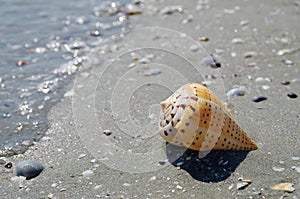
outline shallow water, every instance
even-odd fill
[[[29,145],[33,142],[39,140],[48,127],[47,120],[47,112],[55,103],[61,100],[66,90],[66,86],[72,80],[73,76],[86,58],[87,52],[93,47],[93,43],[122,30],[127,27],[127,21],[126,14],[119,9],[125,7],[126,0],[119,2],[108,2],[92,0],[88,1],[75,0],[70,4],[60,0],[48,1],[36,0],[30,1],[10,0],[12,1],[1,1],[0,14],[1,21],[0,26],[0,107],[0,156],[7,156],[24,152]]]

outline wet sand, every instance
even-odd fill
[[[129,16],[133,27],[155,26],[172,29],[186,34],[201,44],[206,51],[192,49],[193,41],[179,35],[173,31],[155,29],[144,35],[135,31],[126,35],[111,48],[113,52],[101,54],[102,45],[90,54],[91,59],[83,67],[79,73],[75,83],[69,86],[69,91],[63,101],[57,104],[49,113],[50,128],[43,139],[23,154],[7,158],[14,165],[24,159],[34,159],[40,161],[46,169],[36,178],[19,183],[10,179],[14,176],[11,169],[6,169],[1,165],[1,193],[4,198],[227,198],[300,198],[300,173],[296,171],[300,164],[300,158],[299,117],[299,98],[290,98],[286,95],[292,91],[299,95],[300,82],[299,69],[300,51],[292,51],[298,48],[300,40],[298,34],[299,2],[268,1],[263,3],[250,1],[214,1],[201,5],[197,11],[197,2],[164,1],[160,3],[148,1],[141,6],[142,15]],[[209,82],[209,88],[215,91],[219,98],[231,105],[231,112],[258,145],[259,149],[251,152],[213,152],[199,160],[189,151],[173,163],[172,158],[180,149],[175,147],[165,146],[161,138],[149,134],[147,139],[140,135],[143,130],[143,124],[150,120],[141,113],[156,113],[155,105],[149,112],[149,105],[157,103],[187,81]],[[169,161],[165,161],[163,156],[150,159],[145,158],[143,163],[130,160],[127,155],[117,151],[108,152],[96,144],[105,146],[107,140],[126,150],[146,153],[151,150],[167,148]],[[126,96],[115,94],[113,89],[125,90],[127,86],[134,97],[128,103],[131,108],[129,115],[137,118],[138,128],[129,125],[127,135],[117,129],[128,123],[126,116],[122,115],[122,107],[126,107]],[[214,69],[198,66],[202,58],[212,53],[221,59],[222,68]],[[248,88],[245,96],[226,98],[226,92],[236,86],[244,85]],[[294,183],[295,190],[291,193],[271,189],[272,186],[282,182]],[[178,6],[172,14],[164,14],[160,11],[167,5],[182,5],[183,14]],[[156,64],[138,62],[135,66],[128,66],[137,55],[136,61],[146,57]],[[249,179],[252,183],[240,190],[236,189],[240,179]],[[255,96],[266,96],[267,100],[257,103],[250,101]],[[148,69],[161,69],[159,74],[144,75]],[[135,51],[136,55],[128,51],[142,46],[155,48]],[[155,89],[152,84],[147,88],[148,82],[153,82],[166,87]],[[110,103],[119,108],[114,110],[118,115],[111,115]],[[102,134],[104,129],[112,130],[112,134],[108,136]],[[108,62],[121,54],[121,59],[112,63]],[[150,132],[154,124],[150,123],[145,132]],[[199,37],[208,37],[209,41],[199,41]],[[289,85],[283,85],[282,81],[289,81]],[[136,89],[142,81],[143,88]],[[152,161],[159,164],[151,166]],[[187,62],[180,55],[191,61]],[[187,18],[188,23],[181,22]],[[166,51],[158,51],[163,47]],[[168,73],[173,70],[180,72]],[[104,63],[110,63],[106,68]],[[132,73],[127,71],[132,67]],[[168,51],[173,49],[173,54]],[[102,138],[107,138],[103,143]]]

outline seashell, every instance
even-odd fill
[[[280,183],[275,185],[271,187],[271,189],[276,190],[282,190],[286,192],[291,193],[295,190],[294,185],[293,183],[286,182],[284,183]]]
[[[159,124],[160,128],[160,135],[168,142],[173,145],[184,146],[191,149],[200,151],[221,150],[239,150],[248,151],[255,150],[258,148],[254,141],[249,136],[244,129],[243,130],[236,120],[217,97],[205,86],[195,83],[190,83],[183,86],[167,99],[161,103],[162,110],[161,111]]]

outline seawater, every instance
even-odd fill
[[[86,58],[87,52],[92,48],[94,43],[113,34],[121,31],[126,28],[128,24],[126,14],[121,11],[129,1],[125,0],[116,2],[112,1],[91,0],[91,1],[74,0],[70,2],[58,0],[47,1],[39,0],[26,1],[18,0],[10,0],[8,1],[0,1],[0,110],[0,156],[9,156],[24,152],[34,141],[38,141],[44,134],[48,127],[47,117],[47,113],[51,107],[62,99],[66,90],[66,85],[72,81],[74,75]]]

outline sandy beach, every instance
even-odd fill
[[[300,84],[299,18],[300,12],[300,1],[177,1],[165,0],[163,1],[143,1],[135,4],[133,10],[142,12],[129,15],[132,31],[122,34],[120,39],[97,44],[78,73],[74,83],[70,84],[64,99],[52,108],[48,115],[50,129],[43,138],[23,154],[2,158],[6,162],[12,162],[13,168],[7,169],[4,164],[0,164],[0,189],[2,198],[171,198],[286,198],[295,199],[300,198],[300,110],[299,106]],[[159,102],[170,96],[172,92],[187,82],[206,83],[229,108],[236,119],[258,145],[259,149],[251,152],[215,151],[199,159],[192,152],[180,155],[181,149],[166,145],[157,133],[157,118],[159,114]],[[14,180],[13,169],[19,161],[33,159],[42,163],[45,169],[38,177],[28,180]],[[215,55],[221,63],[220,69],[201,65],[202,60],[211,54]],[[290,191],[274,190],[270,187],[283,182],[293,183],[293,187]],[[246,89],[242,96],[227,96],[228,90],[245,85]],[[254,96],[264,96],[266,100],[259,102],[253,102]],[[290,97],[292,92],[299,97]]]

